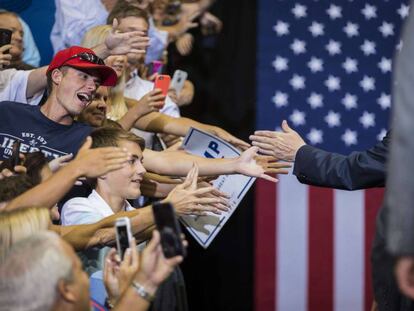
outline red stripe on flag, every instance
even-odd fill
[[[365,254],[365,277],[364,275],[365,283],[365,310],[367,311],[371,310],[373,299],[372,277],[371,270],[371,262],[370,260],[372,244],[374,238],[376,223],[376,217],[379,210],[382,204],[384,193],[384,188],[376,188],[374,189],[370,189],[365,191]]]
[[[309,235],[308,258],[308,310],[313,311],[333,311],[333,250],[334,236],[333,225],[334,219],[333,196],[333,190],[329,189],[314,187],[309,187]]]
[[[276,184],[259,179],[256,182],[255,226],[255,250],[255,310],[260,311],[274,311],[276,307],[276,220]]]

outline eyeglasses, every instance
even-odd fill
[[[79,53],[72,56],[66,60],[65,61],[62,65],[63,65],[72,59],[79,58],[82,60],[92,63],[100,65],[105,65],[103,60],[96,55],[91,53],[85,52],[81,52],[83,53]]]

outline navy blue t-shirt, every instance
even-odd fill
[[[34,106],[13,102],[6,102],[0,102],[0,161],[9,158],[12,152],[13,143],[17,140],[21,140],[21,146],[20,151],[24,153],[42,151],[49,160],[71,153],[76,154],[85,139],[93,129],[86,124],[75,122],[71,125],[63,125],[55,122],[47,118],[40,110],[40,106]]]

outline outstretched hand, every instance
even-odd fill
[[[104,147],[91,149],[92,143],[92,138],[88,136],[85,142],[80,149],[76,157],[70,164],[74,166],[74,169],[78,169],[80,173],[80,176],[91,178],[95,178],[103,175],[111,171],[122,168],[131,156],[126,150],[118,147]]]
[[[274,161],[269,161],[269,158],[262,157],[258,155],[259,147],[252,147],[242,153],[238,159],[237,167],[236,171],[241,174],[254,177],[262,178],[272,182],[277,182],[279,180],[266,174],[269,173],[278,173],[287,174],[287,171],[283,170],[283,168],[287,168],[291,166],[286,163],[277,163]]]
[[[146,49],[149,45],[149,38],[145,30],[139,31],[133,31],[129,32],[121,33],[117,31],[118,23],[117,19],[114,18],[111,32],[108,35],[105,40],[105,45],[109,51],[111,55],[121,55],[130,54],[145,53]]]
[[[255,131],[254,135],[250,136],[253,146],[257,146],[259,148],[259,152],[265,155],[269,155],[275,157],[276,159],[288,161],[294,161],[296,156],[297,151],[303,146],[307,144],[305,142],[302,138],[298,133],[289,127],[289,126],[285,119],[282,123],[282,128],[283,132],[269,131]]]
[[[229,211],[229,203],[227,198],[223,195],[218,195],[217,190],[212,186],[198,188],[197,184],[198,182],[198,166],[194,165],[192,169],[190,170],[183,183],[177,186],[170,192],[165,201],[172,203],[177,214],[182,215],[187,215],[191,214],[196,215],[206,215],[208,211],[217,214],[221,214],[221,211]]]

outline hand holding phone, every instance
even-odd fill
[[[121,259],[121,261],[124,257],[125,251],[130,247],[132,238],[131,226],[130,221],[128,217],[122,217],[117,219],[115,223],[116,237],[116,244],[118,253]]]
[[[186,250],[182,242],[181,235],[181,230],[172,205],[169,203],[162,203],[158,202],[153,204],[153,211],[154,219],[157,229],[160,233],[161,239],[161,244],[164,255],[167,258],[171,258],[179,255],[185,257],[186,255]]]
[[[166,96],[167,96],[169,87],[170,85],[170,81],[171,79],[169,75],[158,75],[155,80],[154,83],[154,89],[161,89],[163,95]]]

